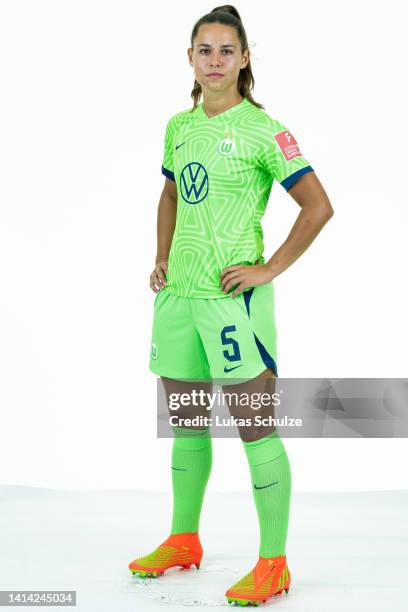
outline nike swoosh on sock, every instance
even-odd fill
[[[264,486],[257,486],[255,483],[254,488],[258,490],[260,489],[263,489],[278,483],[280,481],[275,481],[277,482],[274,482]]]

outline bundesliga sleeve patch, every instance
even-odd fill
[[[278,144],[286,160],[290,160],[298,156],[303,156],[299,149],[298,144],[294,136],[287,130],[286,130],[273,135]]]

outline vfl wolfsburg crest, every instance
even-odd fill
[[[232,154],[235,150],[235,133],[236,132],[232,131],[232,136],[229,135],[228,130],[226,130],[225,133],[225,138],[219,143],[218,148],[218,153],[224,156],[227,156]]]
[[[219,153],[224,156],[230,155],[234,152],[235,148],[235,143],[236,142],[231,139],[224,139],[219,143],[218,150]]]
[[[203,165],[198,162],[191,162],[184,167],[181,173],[180,179],[181,195],[186,202],[190,204],[196,204],[204,200],[208,193],[209,184],[208,175]]]

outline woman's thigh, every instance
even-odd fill
[[[183,423],[185,419],[192,419],[195,417],[199,417],[201,423],[205,417],[211,419],[210,399],[209,398],[212,393],[212,382],[200,381],[195,382],[191,381],[182,381],[161,376],[161,379],[164,387],[168,409],[174,425],[194,429],[204,429],[203,424],[192,425]],[[173,399],[178,399],[177,404],[177,410],[171,407],[174,403]]]
[[[223,386],[224,399],[232,416],[238,419],[244,419],[251,424],[242,426],[237,425],[240,436],[243,441],[248,442],[258,440],[275,431],[275,426],[271,424],[260,425],[256,423],[255,417],[261,417],[262,420],[269,421],[268,417],[275,418],[274,406],[272,397],[275,392],[276,382],[276,378],[274,373],[271,368],[267,368],[253,379],[235,385],[231,384]]]

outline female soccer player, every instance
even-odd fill
[[[291,265],[309,246],[333,213],[329,200],[311,165],[303,156],[293,135],[277,119],[270,117],[251,95],[254,83],[246,34],[237,10],[231,4],[217,7],[197,21],[192,32],[188,57],[195,74],[192,108],[173,115],[166,126],[162,171],[165,182],[158,209],[156,266],[150,277],[150,287],[156,293],[149,369],[161,377],[167,394],[192,390],[200,380],[202,389],[211,390],[213,380],[221,380],[223,387],[247,392],[263,385],[273,388],[277,374],[276,329],[274,318],[274,294],[272,279]],[[229,602],[257,604],[289,588],[291,579],[285,553],[291,490],[290,466],[284,446],[274,427],[239,427],[249,466],[260,531],[259,557],[253,569],[225,592]],[[185,426],[173,426],[175,434],[172,454],[173,516],[170,536],[151,553],[135,560],[128,565],[133,574],[157,576],[170,567],[199,567],[204,553],[198,535],[199,520],[205,491],[212,465],[212,446],[209,428]],[[287,239],[269,260],[265,262],[261,223],[271,190],[273,180],[277,180],[300,206],[301,211]],[[230,401],[229,410],[233,416],[252,418],[254,412]],[[192,405],[183,412],[191,417]]]

